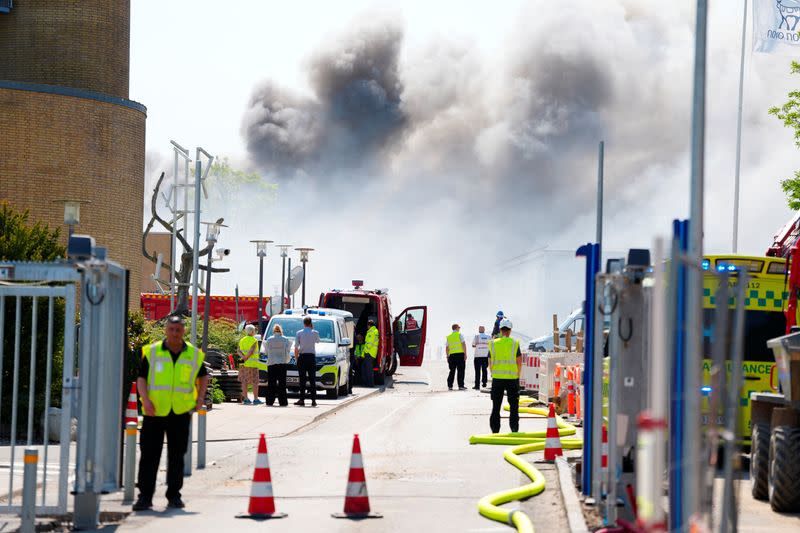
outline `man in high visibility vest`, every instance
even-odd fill
[[[360,362],[362,369],[362,385],[368,387],[374,387],[374,368],[377,357],[379,346],[380,335],[373,319],[368,320],[368,328],[365,337],[363,353],[363,357]]]
[[[351,359],[351,383],[355,384],[361,382],[361,365],[364,359],[364,351],[365,347],[364,340],[364,336],[356,333],[354,343],[353,356]]]
[[[248,324],[245,328],[245,336],[240,339],[238,346],[238,351],[240,356],[243,361],[239,368],[238,378],[241,384],[242,390],[242,404],[247,405],[251,404],[248,395],[248,386],[252,386],[253,392],[253,398],[252,405],[258,405],[263,404],[258,397],[259,381],[259,370],[267,371],[267,365],[259,360],[258,340],[255,336],[256,327]]]
[[[180,491],[183,485],[184,455],[186,451],[192,411],[204,407],[206,391],[209,379],[204,364],[204,355],[202,351],[183,340],[185,329],[182,316],[171,316],[166,320],[166,340],[143,347],[137,382],[137,389],[140,396],[144,415],[140,436],[140,448],[141,452],[138,475],[139,496],[133,507],[134,511],[151,509],[165,433],[167,438],[167,492],[168,508],[184,508]]]
[[[492,404],[492,411],[490,417],[490,428],[493,433],[498,433],[500,429],[500,412],[504,393],[506,393],[510,408],[510,415],[509,419],[511,431],[516,433],[519,428],[519,377],[521,369],[522,357],[519,340],[511,338],[512,322],[505,318],[500,323],[500,337],[489,342],[489,366],[492,378],[491,394]]]
[[[466,390],[464,381],[465,377],[466,353],[466,346],[464,338],[460,331],[460,326],[457,324],[453,324],[451,333],[446,338],[447,343],[446,348],[449,370],[447,381],[448,389],[452,391],[456,371],[458,375],[458,384],[459,390]]]

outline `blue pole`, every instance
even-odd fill
[[[594,314],[596,310],[594,288],[596,275],[599,271],[600,259],[600,245],[595,243],[588,243],[578,248],[576,252],[576,257],[586,257],[584,313],[585,334],[584,363],[584,376],[583,380],[585,396],[584,414],[584,436],[582,474],[581,486],[583,495],[590,497],[592,485],[592,433],[593,421],[591,415],[594,401],[593,376],[595,371],[593,358],[594,340]]]

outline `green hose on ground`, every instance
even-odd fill
[[[545,487],[545,477],[531,464],[520,457],[520,455],[545,449],[545,431],[538,432],[474,435],[470,437],[470,444],[490,444],[517,445],[504,451],[504,459],[517,468],[530,479],[531,483],[515,488],[501,491],[482,497],[478,503],[479,513],[484,517],[513,526],[521,533],[533,533],[533,526],[528,516],[519,510],[507,509],[498,506],[517,500],[526,499],[541,493]],[[576,428],[556,416],[560,436],[576,434]],[[561,444],[564,449],[582,449],[583,439],[562,439]],[[523,407],[519,411],[546,417],[549,413],[543,409]],[[520,400],[526,404],[533,403],[526,400]]]

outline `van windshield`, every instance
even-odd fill
[[[771,311],[745,310],[745,324],[743,361],[774,362],[772,350],[766,346],[768,340],[785,334],[785,318],[782,312]],[[711,358],[711,343],[713,336],[714,309],[705,308],[703,312],[704,318],[704,354],[706,358]],[[733,317],[733,309],[729,315],[729,328],[732,327]],[[726,356],[730,358],[730,352],[726,348]]]
[[[303,319],[291,317],[276,317],[271,320],[267,331],[271,333],[275,325],[280,325],[283,330],[284,336],[294,338],[299,330],[303,329]],[[320,337],[320,342],[325,343],[335,343],[334,322],[331,320],[312,319],[312,328],[318,332]]]

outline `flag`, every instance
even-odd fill
[[[800,0],[753,0],[753,52],[770,53],[795,54],[800,56]]]

